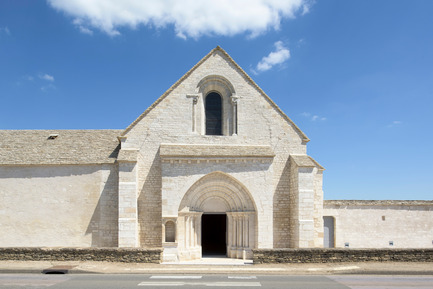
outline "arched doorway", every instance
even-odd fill
[[[198,259],[207,254],[222,254],[232,258],[251,258],[253,249],[256,243],[256,210],[254,202],[247,189],[236,179],[222,172],[213,172],[203,177],[194,184],[190,188],[184,196],[179,207],[178,222],[178,252],[180,260]]]

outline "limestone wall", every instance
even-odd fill
[[[288,247],[290,234],[289,229],[290,212],[288,161],[290,154],[306,155],[306,137],[279,110],[243,73],[234,63],[230,62],[223,52],[217,50],[189,72],[128,128],[125,135],[126,140],[122,145],[122,149],[138,149],[137,164],[138,217],[140,240],[140,246],[151,247],[161,246],[162,239],[161,208],[167,204],[167,200],[163,200],[161,196],[162,185],[161,180],[161,161],[159,150],[161,143],[174,144],[252,145],[269,145],[276,156],[261,177],[262,183],[271,184],[262,194],[267,194],[265,203],[260,198],[254,199],[262,209],[259,215],[269,211],[271,215],[261,219],[262,227],[273,228],[273,236],[268,236],[267,246]],[[226,89],[233,89],[237,98],[237,133],[233,135],[233,115],[229,118],[225,129],[226,135],[220,136],[204,135],[204,110],[203,94],[193,99],[189,95],[203,93],[199,85],[205,79],[212,76],[218,76],[211,86],[217,87],[221,81],[228,81],[232,87]],[[242,181],[254,183],[258,173],[253,165],[243,171]],[[233,165],[211,165],[206,170],[219,170],[240,175],[235,171],[244,170],[240,167],[233,169]],[[192,176],[188,182],[198,179],[205,172],[194,169],[181,173]],[[182,182],[178,193],[186,191]],[[169,184],[175,188],[177,184]],[[266,172],[272,172],[271,176]]]
[[[433,248],[433,201],[325,201],[323,216],[333,216],[335,221],[335,247],[364,248]]]
[[[252,251],[254,255],[253,260],[255,264],[270,263],[323,263],[346,262],[433,262],[433,249],[322,249],[317,248],[315,249],[256,249]]]
[[[0,247],[15,247],[19,246],[32,247],[60,246],[79,247],[89,247],[93,246],[104,247],[117,246],[117,221],[118,215],[117,202],[117,170],[115,165],[53,165],[49,166],[4,166],[0,168]]]
[[[11,248],[0,248],[0,260],[36,261],[94,261],[115,262],[138,263],[160,263],[161,259],[161,249],[124,248],[42,248],[20,247],[13,247]]]

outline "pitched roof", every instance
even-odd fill
[[[324,167],[323,167],[315,160],[310,156],[306,155],[290,155],[290,156],[297,165],[301,167],[316,167],[320,170],[324,170]]]
[[[254,86],[280,115],[298,132],[304,142],[308,142],[309,139],[302,131],[271,99],[252,79],[230,56],[227,52],[220,47],[218,46],[213,49],[195,65],[187,72],[176,82],[147,109],[132,123],[126,128],[122,134],[122,136],[125,135],[142,119],[155,107],[171,92],[180,84],[195,70],[205,61],[216,52],[220,52],[226,57],[228,61],[236,67],[252,86]]]
[[[93,164],[114,163],[120,148],[117,137],[121,134],[122,130],[0,130],[0,165],[29,165],[62,164]]]

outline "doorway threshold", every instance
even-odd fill
[[[253,260],[248,260],[229,258],[221,256],[206,256],[200,259],[186,261],[168,262],[164,262],[161,264],[189,265],[215,265],[234,266],[251,265],[253,264]]]

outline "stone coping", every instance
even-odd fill
[[[316,161],[311,157],[307,155],[290,155],[290,158],[295,162],[297,166],[302,167],[316,167],[320,170],[324,170],[324,167],[323,167]]]
[[[324,200],[324,206],[381,206],[433,206],[433,201],[425,200]]]
[[[393,249],[356,249],[334,248],[312,248],[310,249],[253,249],[253,260],[255,264],[274,263],[327,263],[350,262],[433,262],[433,248],[417,249],[401,249],[397,248]]]
[[[91,247],[87,248],[80,248],[62,247],[58,248],[46,247],[4,247],[0,249],[0,260],[34,261],[102,261],[115,262],[138,263],[160,263],[161,261],[162,248],[95,248]]]

